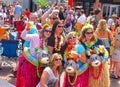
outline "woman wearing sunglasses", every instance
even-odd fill
[[[56,53],[52,54],[52,55],[50,59],[50,65],[44,69],[44,70],[41,77],[40,82],[36,87],[59,87],[58,83],[59,81],[59,77],[62,71],[62,56],[60,55],[61,54]]]
[[[42,51],[41,50],[41,49],[46,51],[47,52],[48,52],[47,43],[47,41],[51,34],[51,28],[47,24],[43,26],[44,29],[42,30],[43,34],[42,36],[41,32],[33,34],[28,34],[28,32],[29,32],[31,28],[30,27],[32,22],[30,21],[29,23],[23,31],[21,35],[21,37],[25,40],[29,41],[30,43],[30,47],[24,47],[23,55],[20,58],[18,67],[17,76],[16,87],[34,87],[38,84],[40,79],[40,75],[42,72],[44,68],[45,67],[42,67],[40,66],[41,67],[40,69],[40,73],[38,70],[39,68],[37,67],[40,67],[38,65],[41,65],[39,64],[37,59],[39,58],[37,58],[38,50]]]
[[[93,54],[95,53],[90,51],[92,50],[97,50],[93,48],[97,48],[99,45],[103,45],[102,41],[95,36],[97,35],[95,35],[93,26],[89,24],[86,24],[82,29],[80,38],[79,39],[79,40],[83,45],[86,51],[86,56],[88,60],[89,58],[92,54]],[[98,73],[100,74],[97,73],[97,75],[92,74],[95,72],[90,68],[86,71],[86,75],[90,78],[86,78],[86,83],[87,83],[85,87],[98,87],[98,85],[94,84],[95,83],[99,83],[100,85],[100,86],[104,84],[104,82],[104,81],[108,83],[107,84],[110,85],[109,82],[110,84],[109,77],[109,72],[108,70],[110,69],[104,68],[108,66],[106,62],[104,65],[102,63],[103,67],[102,65],[102,70],[97,72],[100,72]],[[108,74],[105,74],[105,78],[108,78],[106,81],[106,79],[104,80],[101,78],[98,80],[99,76],[100,78],[101,72],[102,71],[104,70],[104,72],[108,73]],[[101,69],[97,69],[99,70]],[[102,80],[103,82],[101,82]],[[89,82],[89,86],[88,85]],[[103,87],[105,87],[104,85]],[[110,86],[106,86],[108,87]],[[94,80],[94,83],[93,82]]]
[[[64,25],[63,27],[63,22],[61,21],[57,21],[53,24],[52,31],[50,38],[48,40],[48,44],[47,42],[49,52],[51,56],[53,53],[60,53],[62,56],[64,54],[65,44],[65,40],[63,35]]]
[[[63,87],[89,87],[87,86],[88,82],[88,65],[87,60],[85,54],[85,49],[78,41],[77,34],[76,36],[75,32],[70,32],[69,34],[68,32],[67,41],[67,46],[65,52],[65,57],[64,59],[65,63],[69,62],[69,60],[73,60],[78,66],[75,70],[74,73],[70,73],[66,72],[65,75],[64,80]],[[75,53],[72,52],[74,51]]]

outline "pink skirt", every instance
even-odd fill
[[[64,82],[62,87],[88,87],[89,75],[89,70],[87,69],[84,73],[78,76],[74,85],[70,85],[70,83],[68,81],[68,77],[66,73],[64,74],[66,74],[64,78],[64,81],[62,82]],[[75,77],[71,77],[71,79],[70,77],[71,81],[75,79],[72,79]]]
[[[17,72],[17,76],[16,87],[37,87],[35,86],[39,83],[40,79],[37,75],[37,71],[36,73],[37,69],[36,71],[36,66],[35,66],[30,63],[25,59],[24,55],[23,54],[20,58]]]

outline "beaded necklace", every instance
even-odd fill
[[[64,36],[60,35],[60,42],[58,42],[58,37],[59,36],[55,35],[55,47],[54,45],[55,51],[60,51],[61,49],[61,47],[63,43],[63,37]]]

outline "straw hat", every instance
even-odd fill
[[[112,14],[112,17],[117,17],[117,14]]]

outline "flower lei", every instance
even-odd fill
[[[90,42],[86,41],[85,42],[85,46],[86,44],[87,48],[91,48],[94,44],[97,44],[95,43],[99,40],[92,40],[91,38]]]
[[[63,37],[64,36],[60,35],[60,42],[58,42],[58,37],[59,36],[55,35],[55,46],[54,47],[56,51],[60,51],[61,47],[63,43]]]
[[[97,75],[95,76],[94,70],[95,71],[93,66],[92,65],[90,69],[92,70],[91,71],[91,72],[93,79],[98,80],[99,76],[100,77],[102,70],[102,63],[99,67],[99,70]]]
[[[73,81],[72,83],[70,79],[70,74],[68,72],[68,83],[69,81],[70,85],[74,85],[77,79],[78,73],[78,71],[76,71],[74,80]]]

